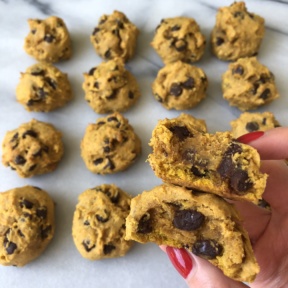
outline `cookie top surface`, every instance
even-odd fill
[[[46,247],[53,237],[55,225],[54,224],[54,203],[48,194],[43,190],[37,187],[29,186],[24,186],[26,187],[15,188],[0,194],[0,264],[7,266],[10,265],[23,266],[38,257]]]
[[[140,92],[138,84],[134,76],[130,72],[126,70],[123,61],[119,58],[115,58],[115,59],[102,63],[98,66],[91,69],[88,73],[84,73],[84,79],[83,88],[85,92],[85,99],[95,112],[100,113],[109,113],[118,111],[119,112],[125,111],[135,104],[140,96]]]
[[[171,63],[179,60],[190,63],[198,61],[202,56],[204,52],[205,48],[206,41],[204,35],[201,33],[200,28],[196,21],[192,18],[184,17],[175,17],[173,18],[168,18],[162,19],[160,24],[157,26],[156,30],[155,35],[151,44],[152,46],[162,59],[165,64]]]
[[[114,11],[111,15],[104,15],[99,19],[98,26],[95,27],[91,36],[90,35],[90,39],[96,51],[103,59],[107,60],[119,57],[126,61],[134,55],[135,51],[138,33],[139,33],[137,27],[132,23],[129,20],[123,13],[118,11]]]
[[[79,200],[74,213],[72,233],[75,245],[78,250],[83,257],[92,260],[97,260],[105,258],[110,258],[124,256],[132,246],[132,241],[128,241],[124,240],[125,228],[125,219],[128,215],[130,210],[130,196],[118,187],[112,184],[104,184],[94,188],[86,190],[79,196]]]
[[[48,112],[63,106],[72,99],[72,93],[69,81],[67,75],[54,66],[48,63],[41,62],[28,67],[24,73],[21,73],[21,77],[18,85],[16,91],[16,97],[18,102],[24,105],[25,109],[29,111],[40,112]]]
[[[131,209],[129,215],[126,219],[126,238],[145,243],[149,241],[157,243],[159,245],[166,245],[179,248],[185,248],[197,255],[208,260],[214,265],[220,268],[227,276],[239,281],[253,281],[259,271],[259,267],[254,256],[247,232],[241,227],[240,222],[241,221],[235,208],[219,197],[211,194],[195,192],[182,187],[166,184],[154,187],[151,191],[145,191],[131,200]]]
[[[279,94],[275,82],[275,78],[272,72],[266,66],[262,64],[254,57],[239,58],[236,62],[230,63],[228,69],[222,76],[222,85],[223,97],[228,101],[231,106],[235,106],[244,111],[258,108],[258,107],[269,103],[278,98]]]
[[[12,170],[15,170],[20,177],[31,177],[35,175],[46,173],[55,170],[59,161],[60,161],[63,155],[64,151],[62,140],[62,135],[53,125],[33,119],[30,122],[22,124],[19,128],[7,132],[2,143],[2,163],[6,166],[10,166]]]
[[[158,71],[157,76],[152,85],[153,94],[157,101],[159,101],[165,108],[170,109],[174,109],[178,110],[189,109],[195,106],[206,97],[206,93],[208,82],[206,75],[202,69],[180,61],[172,63],[168,64]]]
[[[100,118],[96,121],[96,124],[89,124],[86,129],[86,131],[81,143],[81,155],[87,167],[91,172],[101,174],[112,174],[124,170],[130,166],[141,152],[141,142],[126,118],[119,113],[114,113],[106,117]]]
[[[212,31],[211,37],[212,51],[219,59],[226,60],[236,60],[242,57],[254,56],[257,55],[261,43],[264,36],[265,29],[264,24],[264,19],[256,14],[248,12],[244,2],[235,2],[230,5],[231,6],[219,8],[216,17],[216,23]]]
[[[24,48],[27,53],[36,59],[40,61],[53,62],[57,62],[61,60],[65,60],[70,58],[72,53],[71,42],[69,33],[67,28],[64,22],[61,18],[55,16],[51,16],[43,20],[37,19],[29,19],[28,22],[30,29],[30,31],[25,40]]]

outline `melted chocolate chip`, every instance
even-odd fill
[[[55,90],[56,90],[57,86],[56,82],[51,78],[49,77],[45,77],[45,81]]]
[[[243,67],[239,65],[237,67],[232,70],[232,74],[236,74],[243,75],[244,71]]]
[[[90,69],[88,73],[89,75],[93,75],[95,70],[98,68],[94,67]]]
[[[104,56],[106,59],[110,59],[111,57],[111,52],[109,48],[105,53]]]
[[[111,94],[108,96],[106,96],[106,99],[111,100],[116,98],[117,96],[117,90],[113,90]]]
[[[111,117],[110,117],[106,120],[109,122],[114,121],[119,122],[117,118],[118,117],[113,116]]]
[[[174,25],[171,29],[171,31],[177,31],[181,29],[181,26],[177,25]]]
[[[120,195],[117,190],[115,193],[111,193],[110,189],[107,190],[104,191],[104,192],[110,199],[112,203],[116,204],[118,203],[120,198]]]
[[[106,255],[111,253],[114,249],[115,249],[117,248],[113,245],[109,244],[105,245],[104,245],[103,249],[103,253]]]
[[[27,130],[22,134],[22,138],[25,139],[27,135],[28,136],[35,138],[37,137],[37,133],[35,131],[31,130]]]
[[[170,93],[172,95],[177,97],[181,95],[182,94],[182,90],[181,85],[177,83],[173,83],[170,88],[169,94]]]
[[[186,126],[173,126],[168,129],[175,135],[175,136],[179,138],[179,141],[182,141],[189,137],[193,137],[193,136],[190,132]]]
[[[46,207],[43,207],[36,209],[36,216],[39,218],[46,219],[47,215],[47,209]]]
[[[96,215],[96,219],[100,222],[104,223],[108,221],[109,219],[109,217],[107,217],[105,218],[97,214]]]
[[[13,142],[17,140],[19,136],[19,133],[18,132],[14,134],[10,141],[11,142]]]
[[[182,87],[185,89],[193,89],[195,85],[195,81],[194,78],[191,77],[187,77],[189,78],[184,82],[182,83]]]
[[[268,88],[264,90],[259,97],[260,98],[264,100],[268,99],[271,93],[270,88],[269,90]]]
[[[44,76],[45,72],[46,71],[39,69],[41,70],[35,70],[31,72],[31,75],[36,76]]]
[[[22,156],[21,155],[17,155],[14,160],[14,163],[17,165],[24,165],[26,163],[26,159]]]
[[[99,82],[96,81],[96,83],[95,81],[93,87],[97,89],[99,89]]]
[[[9,241],[5,246],[6,246],[5,249],[8,255],[9,255],[13,254],[16,249],[17,249],[17,245],[13,242]]]
[[[52,43],[54,39],[54,36],[50,34],[46,34],[44,37],[44,41],[46,41],[48,43]]]
[[[184,210],[180,210],[176,211],[175,216],[174,214],[173,224],[177,229],[188,231],[192,231],[197,229],[203,224],[205,217],[203,214],[195,210],[191,209],[186,209]]]
[[[90,247],[89,248],[90,242],[89,240],[84,240],[82,243],[83,247],[85,248],[86,252],[89,252],[95,248],[97,246],[95,244]]]
[[[104,169],[108,169],[107,168],[111,170],[114,170],[115,169],[115,165],[113,161],[108,157],[106,157],[107,161],[107,163],[104,167]]]
[[[248,174],[246,171],[240,169],[236,169],[233,173],[230,178],[230,186],[236,191],[240,193],[243,192],[245,192],[250,189],[253,185],[253,184],[254,183],[250,182]]]
[[[265,116],[262,121],[262,124],[265,125],[266,125],[267,118]]]
[[[41,226],[40,234],[42,239],[46,239],[48,236],[50,232],[52,227],[51,226],[51,225],[48,226],[44,228],[45,227]]]
[[[253,87],[251,91],[254,96],[256,94],[259,87],[259,84],[255,83],[254,82]]]
[[[109,146],[107,146],[103,147],[104,154],[105,153],[109,153],[111,150]]]
[[[259,130],[259,124],[257,122],[253,121],[252,122],[248,122],[245,127],[247,131],[251,132]]]
[[[151,233],[153,229],[152,224],[152,219],[151,219],[149,214],[144,214],[139,221],[138,227],[137,229],[137,233],[146,234]]]
[[[215,259],[216,257],[221,255],[223,251],[223,249],[222,245],[211,239],[206,239],[208,240],[199,240],[195,242],[193,246],[192,251],[195,255],[202,257],[206,259]]]
[[[87,220],[85,220],[83,224],[86,226],[89,226],[90,224],[91,223]]]
[[[198,177],[203,177],[207,175],[205,174],[209,171],[206,170],[202,172],[195,166],[192,166],[190,170],[194,175]]]
[[[219,37],[217,37],[216,40],[216,45],[219,46],[223,44],[224,43],[224,39]]]
[[[174,40],[173,40],[172,44],[178,52],[182,52],[186,50],[187,46],[187,42],[183,39],[176,39]]]
[[[103,158],[97,158],[97,159],[93,161],[94,166],[95,165],[98,165],[102,163],[103,162]]]
[[[128,96],[129,99],[134,99],[134,93],[131,91],[129,91]]]

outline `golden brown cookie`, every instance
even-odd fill
[[[24,266],[29,262],[40,256],[52,239],[54,235],[55,224],[54,221],[54,203],[47,192],[37,187],[29,186],[25,186],[23,187],[15,188],[5,192],[0,193],[0,264],[7,266]]]
[[[72,53],[71,42],[69,33],[67,28],[64,22],[61,18],[55,16],[51,16],[43,20],[37,19],[29,19],[28,22],[30,28],[30,32],[25,39],[24,50],[25,48],[26,53],[30,55],[39,61],[53,62],[57,62],[61,60],[65,60],[70,58]]]
[[[206,96],[206,92],[208,84],[208,81],[206,75],[202,69],[180,61],[168,64],[158,71],[157,76],[152,85],[153,94],[157,101],[159,101],[165,108],[170,109],[183,110],[192,108],[199,104]]]
[[[201,58],[204,53],[206,41],[204,35],[201,33],[200,28],[196,21],[192,18],[184,17],[176,17],[170,18],[162,19],[160,24],[157,26],[154,38],[151,45],[159,55],[162,59],[165,64],[166,64],[180,60],[185,62],[192,63],[197,61]]]
[[[258,107],[271,102],[279,97],[279,94],[275,82],[275,78],[272,72],[267,67],[263,65],[254,57],[240,58],[236,62],[230,63],[228,69],[222,76],[222,85],[223,97],[228,101],[231,106],[235,106],[244,111],[258,108]]]
[[[119,58],[115,58],[115,59],[102,63],[98,66],[91,69],[88,73],[84,73],[84,77],[85,79],[82,87],[85,92],[85,99],[95,112],[100,113],[121,112],[125,111],[135,104],[140,96],[140,92],[138,84],[134,76],[130,72],[126,70],[123,61]]]
[[[208,260],[214,265],[221,269],[225,275],[238,281],[252,282],[259,271],[259,267],[254,256],[247,232],[241,227],[239,215],[234,207],[215,195],[204,193],[194,192],[185,188],[166,184],[163,184],[141,194],[132,199],[130,213],[126,220],[126,239],[133,240],[143,243],[150,242],[154,242],[160,245],[166,245],[179,248],[185,248],[197,255]]]
[[[72,93],[69,81],[67,75],[51,64],[42,62],[33,65],[27,68],[27,70],[23,73],[21,73],[21,77],[18,85],[16,91],[16,95],[17,101],[23,105],[26,110],[36,112],[48,112],[63,106],[72,99]]]
[[[260,172],[260,157],[257,151],[250,146],[237,142],[229,132],[218,132],[214,134],[209,134],[198,130],[186,120],[180,117],[173,119],[167,119],[159,121],[153,131],[151,140],[149,144],[153,150],[148,159],[152,168],[157,176],[165,182],[174,184],[215,194],[227,198],[239,200],[247,200],[257,204],[262,197],[266,184],[267,175]]]
[[[257,55],[261,43],[264,36],[265,29],[264,24],[264,19],[256,14],[248,12],[244,2],[235,2],[230,5],[231,6],[219,8],[216,18],[216,22],[211,35],[212,52],[220,59],[225,60],[236,60],[242,57],[254,56]]]
[[[110,258],[124,256],[132,246],[133,242],[124,240],[125,230],[125,220],[129,213],[130,209],[130,196],[118,187],[112,184],[104,184],[85,191],[79,196],[79,201],[76,207],[74,214],[72,232],[74,242],[79,253],[85,258],[92,260],[97,260],[105,258]]]
[[[135,52],[137,37],[139,32],[137,28],[134,24],[130,22],[126,15],[119,11],[115,11],[110,15],[104,15],[99,19],[98,26],[95,27],[91,36],[90,35],[90,39],[96,51],[102,58],[107,60],[112,59],[119,57],[125,62],[131,58],[132,58]]]
[[[81,155],[87,167],[91,172],[99,174],[110,174],[125,170],[127,168],[132,165],[137,157],[141,152],[141,144],[140,140],[134,131],[132,126],[128,122],[128,120],[119,113],[115,113],[98,119],[95,124],[89,124],[86,129],[86,131],[81,143]]]
[[[10,166],[12,170],[15,170],[20,177],[31,177],[35,175],[51,172],[57,168],[58,163],[61,159],[64,152],[62,140],[62,135],[53,125],[33,119],[29,122],[23,124],[15,130],[8,131],[5,136],[2,145],[2,163],[6,166]]]

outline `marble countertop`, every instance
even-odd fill
[[[52,123],[63,132],[63,138],[65,146],[65,156],[58,169],[53,173],[28,179],[20,179],[16,173],[0,164],[0,192],[28,184],[41,187],[49,192],[57,204],[56,209],[56,233],[52,242],[39,258],[23,268],[0,266],[0,287],[88,287],[115,288],[186,287],[185,283],[172,266],[163,252],[154,244],[141,245],[137,243],[124,258],[90,262],[81,257],[74,245],[71,235],[72,218],[78,195],[86,189],[104,183],[114,183],[132,195],[136,195],[161,183],[155,176],[146,160],[150,150],[148,144],[152,130],[159,119],[176,117],[182,112],[165,110],[152,96],[151,85],[158,71],[163,65],[160,59],[149,45],[152,39],[155,28],[162,18],[184,15],[195,18],[207,39],[215,22],[215,15],[218,7],[228,5],[233,1],[215,0],[189,1],[185,0],[123,1],[109,0],[102,1],[76,0],[0,0],[0,140],[4,137],[6,131],[14,129],[24,122],[28,122],[33,118]],[[109,14],[116,9],[123,12],[140,28],[140,32],[136,56],[126,66],[136,76],[143,95],[136,105],[124,114],[129,120],[142,140],[143,148],[142,156],[131,168],[124,172],[108,176],[94,175],[87,170],[80,156],[80,142],[88,123],[94,122],[99,116],[86,104],[82,89],[83,73],[102,61],[95,52],[90,42],[89,37],[101,14]],[[74,94],[74,100],[64,108],[48,114],[27,112],[15,99],[15,90],[21,72],[36,61],[23,51],[24,39],[29,30],[27,22],[28,18],[45,18],[49,15],[56,15],[64,19],[71,34],[74,53],[71,60],[55,65],[69,75]],[[288,64],[288,1],[247,1],[248,9],[264,17],[266,21],[266,34],[259,53],[259,60],[270,68],[276,77],[276,83],[280,93],[280,98],[267,106],[260,108],[256,111],[272,111],[283,126],[288,126],[287,68]],[[206,120],[210,132],[230,130],[229,122],[240,115],[240,110],[230,107],[221,95],[221,75],[227,68],[228,63],[220,61],[211,55],[209,47],[207,47],[203,59],[195,65],[204,69],[209,79],[208,96],[198,107],[185,112]]]

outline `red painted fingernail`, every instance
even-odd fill
[[[183,278],[187,278],[193,267],[193,264],[192,259],[188,252],[184,249],[180,249],[167,246],[166,248],[166,252],[171,262],[176,269],[181,275]]]
[[[238,141],[242,143],[247,144],[259,138],[264,135],[264,132],[262,131],[254,131],[256,132],[252,132],[241,136],[237,138]]]

